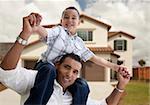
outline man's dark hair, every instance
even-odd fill
[[[71,6],[72,7],[68,7],[63,11],[62,16],[63,17],[65,11],[69,9],[71,9],[76,10],[79,16],[80,19],[80,13],[79,12],[75,7]]]
[[[60,64],[63,63],[66,58],[69,57],[75,60],[76,61],[80,62],[82,66],[82,61],[80,57],[77,55],[73,53],[68,53],[64,55],[60,58],[59,62]]]

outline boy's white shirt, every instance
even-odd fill
[[[49,29],[46,29],[48,34],[46,38],[43,39],[48,46],[46,51],[43,53],[42,54],[41,60],[46,61],[50,63],[54,63],[57,57],[61,56],[67,53],[74,53],[80,56],[83,61],[87,61],[88,60],[93,56],[94,56],[94,53],[89,50],[85,45],[83,41],[80,37],[77,36],[77,32],[75,35],[69,35],[69,34],[65,28],[61,26],[57,26]],[[58,40],[55,40],[56,39]]]
[[[17,68],[13,70],[5,71],[1,68],[0,69],[0,82],[2,83],[9,88],[15,91],[21,95],[21,105],[23,105],[26,100],[29,96],[30,94],[30,90],[33,86],[35,81],[35,78],[37,74],[37,71],[33,70],[28,70],[24,68],[20,67],[17,67]],[[70,105],[72,102],[72,97],[71,95],[67,90],[64,95],[62,87],[58,84],[56,80],[55,79],[54,86],[54,91],[52,95],[47,104],[48,105]],[[104,99],[100,101],[93,100],[89,98],[88,97],[87,105],[107,105],[107,104],[105,100],[106,99]]]

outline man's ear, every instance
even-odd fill
[[[58,62],[56,62],[55,65],[56,69],[59,67],[60,63]]]

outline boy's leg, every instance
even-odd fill
[[[78,78],[75,82],[74,84],[69,87],[69,91],[70,91],[73,97],[73,105],[86,105],[87,99],[90,92],[89,87],[86,80],[82,78]]]
[[[56,77],[56,70],[54,66],[49,63],[39,62],[38,63],[35,68],[37,71],[38,69],[37,77],[36,75],[34,86],[30,91],[30,95],[28,99],[26,101],[24,105],[46,105],[46,104],[48,101],[50,97],[53,92],[53,88],[54,80]]]

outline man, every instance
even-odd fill
[[[35,78],[39,77],[38,76],[38,72],[40,71],[36,71],[28,70],[24,68],[16,68],[16,66],[20,57],[22,51],[26,44],[26,41],[34,31],[35,30],[34,25],[34,24],[31,25],[30,21],[35,17],[25,17],[23,20],[23,29],[19,36],[20,38],[16,41],[14,45],[6,55],[3,60],[1,64],[0,73],[0,82],[1,82],[6,86],[14,90],[19,93],[22,97],[21,98],[21,105],[25,103],[27,105],[26,102],[25,102],[31,93],[30,92],[36,83]],[[53,91],[51,95],[48,99],[46,103],[46,105],[68,105],[72,104],[73,100],[72,94],[68,91],[68,87],[69,87],[74,83],[77,78],[77,76],[80,71],[82,66],[80,62],[77,60],[71,57],[66,55],[66,59],[64,56],[56,65],[57,73],[56,78],[53,85],[52,84],[53,90]],[[125,77],[119,75],[119,81],[116,88],[114,90],[106,99],[98,102],[91,100],[88,97],[87,104],[88,105],[117,105],[124,89],[126,85],[129,81],[130,76],[128,72],[124,71],[125,72],[122,72]],[[49,87],[48,84],[46,88]]]

